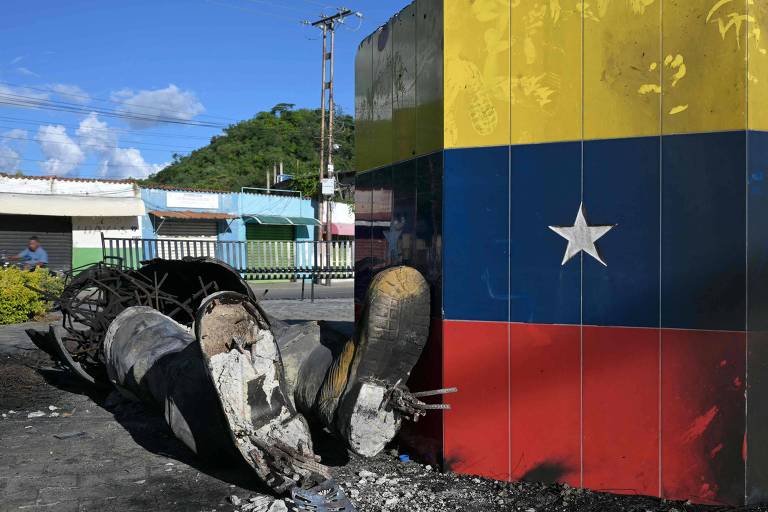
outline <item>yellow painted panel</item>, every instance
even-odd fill
[[[694,133],[746,129],[746,29],[747,6],[745,0],[663,0],[663,61],[659,64],[662,68],[662,129],[664,134]]]
[[[660,135],[660,117],[662,66],[661,43],[661,0],[603,0],[584,10],[584,135],[585,139],[600,139]]]
[[[370,151],[372,144],[372,134],[371,130],[373,97],[372,90],[372,45],[371,36],[360,42],[355,61],[355,155],[356,161],[355,165],[356,171],[363,171],[371,168]]]
[[[392,88],[393,102],[393,120],[394,152],[393,157],[396,162],[412,158],[416,155],[417,126],[416,113],[416,24],[417,4],[413,3],[406,7],[390,22],[392,26],[392,48],[393,84]]]
[[[416,41],[416,70],[417,135],[417,155],[423,155],[443,149],[443,112],[444,108],[443,101],[443,0],[417,0]]]
[[[748,98],[749,106],[749,129],[768,131],[768,3],[764,0],[750,0],[750,16],[747,27],[749,68]]]
[[[447,0],[444,5],[444,20],[445,34],[444,55],[445,119],[444,136],[446,148],[504,145],[510,144],[510,0]]]
[[[511,63],[512,144],[576,140],[581,139],[582,115],[582,5],[581,0],[515,0],[512,5],[511,14],[512,35],[511,42]]]

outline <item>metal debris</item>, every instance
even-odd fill
[[[291,490],[291,498],[293,510],[301,512],[351,512],[356,510],[335,481],[331,480],[328,480],[316,486],[309,489],[303,489],[296,487]]]
[[[355,509],[313,450],[308,420],[342,438],[355,453],[373,457],[398,433],[403,418],[416,421],[430,410],[449,410],[449,404],[430,404],[420,399],[456,392],[455,388],[411,393],[404,385],[426,342],[429,328],[430,292],[425,280],[415,269],[395,266],[378,274],[368,293],[363,323],[351,340],[314,323],[290,327],[267,317],[250,287],[231,267],[209,258],[185,258],[181,261],[151,260],[137,270],[99,263],[70,276],[61,297],[46,297],[56,302],[63,313],[63,324],[46,332],[27,331],[35,344],[84,381],[97,386],[113,386],[126,398],[157,406],[176,437],[202,458],[241,457],[277,495],[289,493],[291,511],[348,512]],[[229,501],[244,510],[287,510],[285,501],[245,502],[233,494]],[[388,495],[384,506],[396,506],[400,498]],[[60,440],[80,436],[84,433],[58,434]],[[375,482],[386,483],[385,476]]]
[[[48,333],[28,330],[28,335],[37,346],[84,380],[92,384],[103,385],[107,384],[102,347],[107,330],[116,317],[127,308],[137,306],[151,307],[185,326],[191,326],[194,319],[194,312],[205,297],[219,290],[231,290],[253,297],[253,293],[247,283],[230,266],[210,258],[185,258],[174,261],[158,259],[145,262],[141,270],[127,269],[119,265],[99,263],[66,274],[66,286],[60,297],[55,297],[41,290],[36,290],[57,305],[63,314],[61,328],[52,328]]]
[[[55,434],[52,436],[56,438],[56,439],[63,440],[75,438],[87,437],[87,433],[83,431],[78,431],[80,432],[74,432]]]
[[[421,401],[420,398],[426,397],[439,396],[447,394],[454,393],[458,391],[456,387],[439,389],[430,391],[414,392],[413,393],[402,387],[399,380],[395,385],[390,387],[386,393],[382,408],[392,407],[400,411],[404,416],[409,417],[412,421],[417,422],[420,416],[424,416],[430,410],[450,410],[450,404],[432,404]]]

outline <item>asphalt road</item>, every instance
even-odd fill
[[[256,293],[265,300],[274,300],[291,299],[296,300],[302,298],[302,287],[300,282],[290,282],[250,281],[249,283]],[[333,282],[330,286],[321,284],[314,285],[314,296],[316,300],[329,299],[349,299],[353,298],[354,292],[354,282],[351,280],[341,280]],[[307,281],[304,287],[304,300],[311,301],[311,283]]]
[[[247,505],[248,499],[265,492],[248,468],[226,461],[201,461],[172,435],[159,412],[122,399],[118,393],[83,387],[66,372],[53,368],[47,356],[35,348],[24,333],[25,328],[46,328],[45,322],[8,326],[0,326],[0,511],[101,511],[144,512],[158,510],[189,511],[245,511],[245,507],[232,505],[239,500]],[[587,491],[556,484],[510,483],[440,472],[436,467],[397,460],[398,451],[387,451],[369,460],[348,454],[342,445],[320,433],[314,447],[361,512],[505,512],[509,511],[530,512],[685,512],[722,510],[640,496],[618,496]],[[264,300],[265,311],[286,321],[321,319],[352,327],[353,307],[351,299],[319,300],[313,303],[291,299]]]

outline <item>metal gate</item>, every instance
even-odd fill
[[[9,256],[17,254],[25,248],[30,237],[37,236],[48,255],[51,270],[67,270],[71,268],[72,258],[72,224],[71,217],[32,215],[18,215],[0,214],[0,254]]]

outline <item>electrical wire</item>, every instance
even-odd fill
[[[264,16],[271,16],[282,20],[294,22],[300,22],[295,18],[279,14],[272,13],[258,9],[252,9],[245,6],[235,5],[224,2],[218,1],[209,0],[205,0],[206,3],[217,6],[226,7],[246,12],[255,13]]]
[[[71,93],[61,93],[52,88],[44,88],[3,81],[0,81],[1,84],[25,90],[32,90],[55,94],[64,97],[73,97],[80,98],[123,106],[127,106],[144,110],[164,112],[177,113],[175,110],[156,107],[144,106],[129,102],[103,98],[83,94]],[[235,119],[207,114],[201,114],[197,116],[228,121],[236,121]]]
[[[76,142],[60,141],[27,137],[13,137],[4,135],[0,135],[0,139],[13,140],[21,140],[48,144],[67,145],[81,147],[82,149],[82,145]],[[167,152],[176,147],[177,146],[167,146],[167,148],[157,148],[133,146],[134,149],[140,149],[148,151]],[[112,145],[100,145],[100,147],[111,149],[129,149],[120,146]],[[198,148],[191,148],[191,150],[200,149]]]
[[[115,127],[109,127],[107,128],[90,128],[91,131],[108,132],[118,132],[155,137],[211,140],[211,136],[200,136],[178,133],[162,133],[149,131]],[[74,129],[80,128],[79,124],[66,123],[58,121],[45,120],[37,121],[29,119],[10,117],[4,116],[0,116],[0,121],[9,121],[17,123],[39,126],[52,125],[59,125]],[[17,128],[17,126],[13,126],[10,128]]]
[[[38,170],[24,169],[18,168],[4,174],[9,177],[17,177],[12,174],[18,172],[25,173],[18,178],[30,177],[34,178],[45,177],[72,178],[94,180],[104,179],[102,180],[121,180],[142,179],[144,178],[135,178],[127,177],[124,175],[109,175],[107,174],[95,176],[82,176],[69,174],[60,176],[52,175],[40,175]]]
[[[185,120],[179,117],[174,118],[149,115],[137,114],[119,110],[95,108],[87,108],[81,105],[65,102],[50,100],[42,100],[38,98],[22,95],[4,93],[0,92],[0,104],[5,104],[19,107],[48,110],[85,114],[86,115],[92,112],[106,116],[136,121],[151,123],[163,123],[205,127],[216,128],[224,128],[228,126],[218,123],[212,123],[200,121]]]
[[[21,161],[43,163],[50,161],[47,159],[34,159],[19,157],[13,157],[9,156],[4,158]],[[117,167],[126,168],[133,168],[144,169],[153,168],[155,164],[148,163],[144,165],[130,165],[116,164]],[[109,165],[109,161],[103,161],[99,162],[86,162],[77,164],[77,168],[84,166],[90,167],[95,166],[100,166]]]
[[[285,5],[281,4],[277,4],[268,0],[247,0],[248,2],[261,4],[268,5],[274,7],[286,9],[294,12],[298,12],[303,14],[306,12],[301,9],[294,6]]]
[[[200,148],[200,146],[183,146],[163,144],[148,142],[128,140],[122,140],[121,138],[120,142],[125,144],[136,145],[141,145],[142,147],[153,146],[151,147],[166,148],[172,150],[176,149],[193,151]],[[36,141],[27,137],[14,136],[6,135],[0,135],[4,139],[31,141]],[[112,148],[112,146],[107,146],[100,144],[79,144],[75,142],[72,143],[85,148],[95,146]],[[10,127],[1,125],[0,128],[8,128]],[[131,146],[139,149],[141,148],[138,146]],[[47,139],[45,142],[49,142]]]

